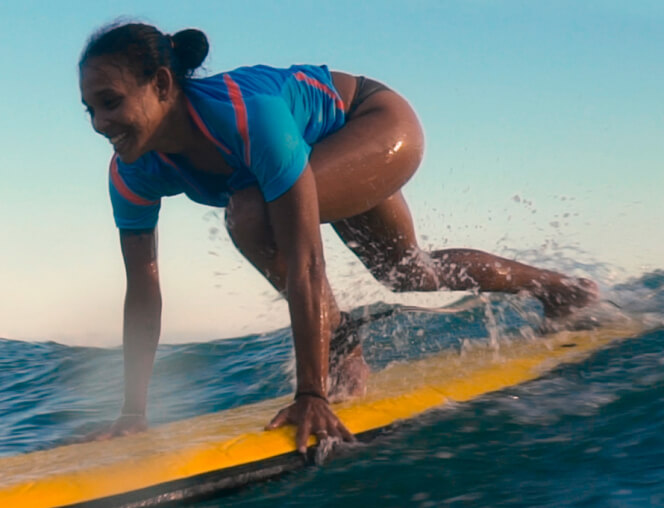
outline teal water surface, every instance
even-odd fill
[[[218,498],[201,502],[194,506],[526,506],[664,506],[664,272],[658,271],[609,289],[609,295],[621,310],[648,323],[649,331],[634,339],[610,345],[580,363],[564,365],[538,380],[484,396],[469,403],[450,405],[403,424],[369,444],[353,446],[340,457]],[[116,417],[122,385],[122,350],[68,346],[52,342],[32,343],[0,338],[0,455],[7,456],[52,447]],[[149,418],[154,425],[291,393],[293,380],[291,336],[287,329],[270,333],[217,341],[160,346],[151,388]],[[464,341],[485,341],[496,336],[517,336],[531,333],[538,320],[538,307],[517,299],[493,298],[472,309],[452,315],[398,313],[363,329],[367,359],[374,370],[397,359],[418,357],[442,349],[463,347]]]

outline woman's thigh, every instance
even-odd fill
[[[415,172],[422,158],[424,143],[423,135],[417,116],[407,101],[392,90],[382,90],[371,95],[358,106],[342,128],[314,145],[310,158],[310,164],[316,179],[321,222],[333,222],[359,215],[372,209],[397,192]]]

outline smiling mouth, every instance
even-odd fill
[[[109,138],[110,143],[114,146],[115,150],[119,152],[124,148],[126,148],[127,143],[129,139],[128,132],[124,132],[117,135],[113,136]]]
[[[127,138],[128,136],[126,132],[122,132],[122,133],[116,135],[109,138],[108,139],[115,148],[119,148]]]
[[[122,133],[120,134],[119,134],[109,138],[111,143],[114,144],[116,144],[125,138],[127,135],[126,133]]]

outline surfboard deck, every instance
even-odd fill
[[[0,459],[0,506],[42,507],[63,506],[149,506],[216,495],[254,481],[272,477],[304,465],[307,460],[295,451],[293,426],[265,432],[262,427],[292,399],[287,396],[159,426],[140,434],[106,441],[71,445]],[[627,321],[587,331],[564,331],[529,340],[516,339],[495,345],[479,344],[457,351],[445,351],[420,360],[399,362],[371,375],[366,396],[334,405],[334,411],[360,440],[368,440],[394,424],[450,402],[463,402],[485,394],[534,379],[563,363],[579,361],[607,344],[639,335],[645,329],[637,321]],[[309,447],[315,446],[315,438],[310,438]]]

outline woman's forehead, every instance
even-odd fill
[[[95,93],[102,89],[121,89],[126,90],[134,88],[138,85],[135,78],[126,65],[124,65],[121,59],[104,57],[95,57],[86,62],[81,68],[80,77],[80,85],[83,92]]]

